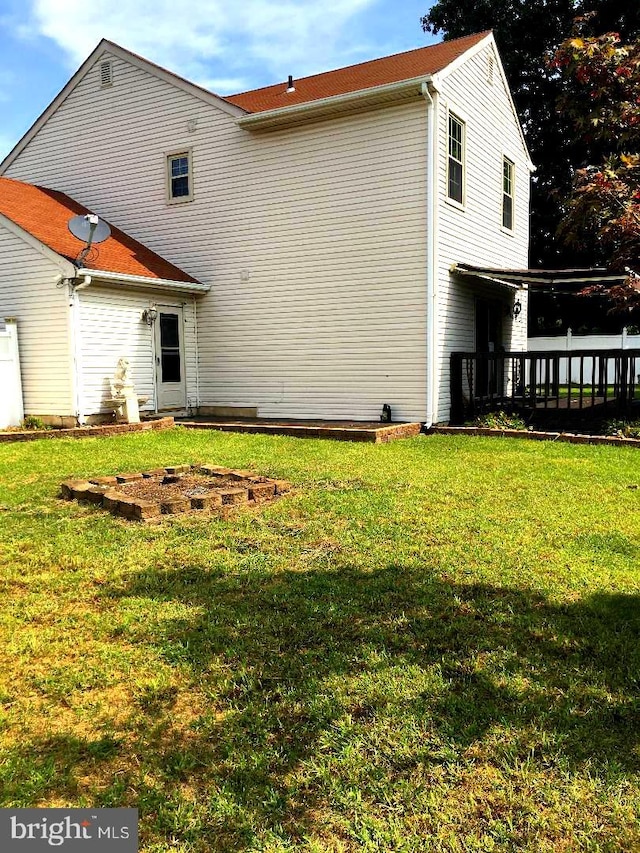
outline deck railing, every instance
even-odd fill
[[[461,423],[482,413],[504,407],[532,412],[538,410],[573,411],[622,413],[629,410],[635,400],[640,401],[640,349],[573,350],[514,352],[452,352],[450,364],[451,423]]]

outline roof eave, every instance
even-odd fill
[[[490,43],[496,44],[492,30],[488,30],[483,33],[478,34],[481,38],[454,58],[446,65],[442,69],[439,73],[440,78],[444,79],[466,62]]]
[[[89,276],[93,279],[110,283],[116,283],[144,289],[168,290],[193,294],[205,293],[212,289],[210,285],[195,281],[182,281],[165,279],[86,268],[82,268],[77,271],[77,276]]]
[[[60,269],[63,275],[67,277],[75,275],[75,267],[67,258],[52,249],[21,226],[5,215],[0,212],[0,226],[3,226],[37,251]]]
[[[421,88],[423,83],[434,82],[436,74],[425,74],[409,79],[351,92],[275,109],[252,113],[239,117],[236,123],[242,128],[248,130],[259,130],[277,128],[361,109],[372,109],[401,101],[418,100],[422,97]]]

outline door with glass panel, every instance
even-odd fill
[[[502,318],[504,311],[502,303],[477,298],[475,302],[475,344],[477,353],[493,353],[502,351]],[[480,398],[496,395],[504,384],[502,380],[503,364],[497,360],[478,359],[475,380],[475,395]]]
[[[181,307],[158,306],[158,313],[155,325],[155,343],[157,407],[159,411],[184,409],[186,405],[186,388],[184,362],[183,329],[183,313]]]

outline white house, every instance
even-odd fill
[[[128,357],[139,394],[150,397],[146,408],[184,408],[184,398],[195,400],[197,369],[195,313],[197,296],[210,289],[115,228],[107,241],[92,248],[82,269],[73,263],[84,247],[68,230],[69,219],[87,211],[64,194],[0,176],[0,301],[5,317],[8,311],[19,323],[24,410],[66,427],[106,410],[105,401],[112,397],[111,383],[119,357]],[[157,315],[153,327],[142,321],[142,313],[153,307]],[[158,359],[156,376],[152,368]]]
[[[391,405],[394,420],[447,421],[449,413],[448,365],[450,351],[497,347],[526,349],[526,290],[488,275],[470,275],[468,267],[523,268],[527,266],[530,161],[491,32],[483,33],[369,62],[224,98],[217,96],[109,42],[101,43],[0,166],[0,215],[0,315],[18,318],[26,413],[84,420],[104,412],[109,380],[121,355],[131,359],[136,386],[153,410],[274,417],[377,419],[383,403]],[[78,263],[73,263],[82,246],[66,233],[65,217],[90,210],[121,230]],[[21,219],[10,199],[18,193],[32,206]],[[56,217],[38,207],[43,197],[59,204]],[[43,217],[51,221],[47,234],[39,230]],[[132,272],[137,255],[145,260]],[[514,318],[516,299],[523,310]]]

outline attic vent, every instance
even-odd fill
[[[487,81],[489,85],[493,85],[494,77],[494,59],[492,55],[489,55],[487,59]]]
[[[103,61],[100,65],[100,81],[101,87],[105,87],[112,86],[113,82],[113,63],[110,61]]]

